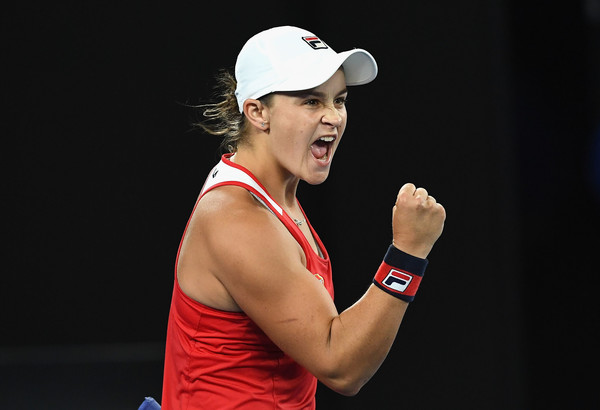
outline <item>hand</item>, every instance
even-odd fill
[[[393,245],[404,252],[420,258],[426,258],[436,241],[442,233],[446,214],[444,207],[440,204],[423,188],[416,188],[414,184],[406,183],[399,191],[393,211],[392,216],[393,238]]]

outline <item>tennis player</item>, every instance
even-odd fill
[[[393,235],[388,250],[382,249],[383,261],[370,272],[343,273],[363,276],[372,284],[354,305],[340,313],[335,309],[331,262],[328,253],[295,196],[300,179],[314,185],[325,182],[347,123],[346,100],[350,87],[369,83],[377,76],[377,65],[371,54],[360,48],[338,53],[315,34],[298,27],[284,26],[263,31],[250,38],[239,52],[234,75],[223,73],[219,80],[221,93],[218,101],[203,107],[202,130],[222,136],[226,153],[208,175],[186,227],[177,255],[174,286],[168,324],[162,404],[162,409],[314,409],[317,380],[342,395],[355,395],[379,368],[391,348],[409,303],[413,300],[427,264],[427,256],[444,228],[445,210],[426,190],[407,182],[400,188],[392,210]],[[327,212],[351,212],[352,202],[342,200],[327,207]]]

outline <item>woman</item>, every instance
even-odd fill
[[[162,404],[164,409],[314,408],[317,379],[340,394],[353,395],[370,379],[386,357],[427,264],[426,257],[443,230],[445,210],[423,189],[407,183],[400,189],[393,211],[393,241],[370,287],[360,300],[340,314],[333,303],[333,288],[329,255],[295,197],[300,179],[314,185],[325,181],[346,125],[347,86],[371,82],[378,72],[374,58],[366,51],[357,49],[338,54],[312,33],[299,28],[286,26],[263,31],[249,40],[238,55],[234,77],[222,76],[223,100],[206,108],[204,130],[225,136],[223,144],[230,151],[209,174],[184,233],[177,258],[174,290],[169,319]]]

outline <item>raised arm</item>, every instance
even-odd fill
[[[302,250],[283,225],[266,211],[259,211],[252,204],[242,205],[238,203],[231,215],[231,207],[214,207],[212,218],[204,220],[203,227],[215,274],[241,309],[285,352],[312,373],[323,383],[341,394],[354,395],[371,378],[385,358],[394,340],[407,307],[408,303],[371,285],[361,299],[340,314],[326,290],[305,268]],[[393,245],[414,257],[425,258],[442,231],[446,210],[422,189],[415,189],[414,185],[406,184],[399,192],[393,211]]]

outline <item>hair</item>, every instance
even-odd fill
[[[236,153],[239,145],[245,142],[245,135],[248,133],[249,123],[243,113],[240,113],[235,94],[237,82],[232,72],[226,69],[222,69],[217,73],[216,78],[215,93],[213,97],[216,102],[198,105],[192,107],[198,109],[199,118],[190,124],[195,129],[199,129],[211,135],[219,136],[223,137],[220,146],[222,152]],[[269,98],[267,96],[259,98],[264,104],[268,103]]]

